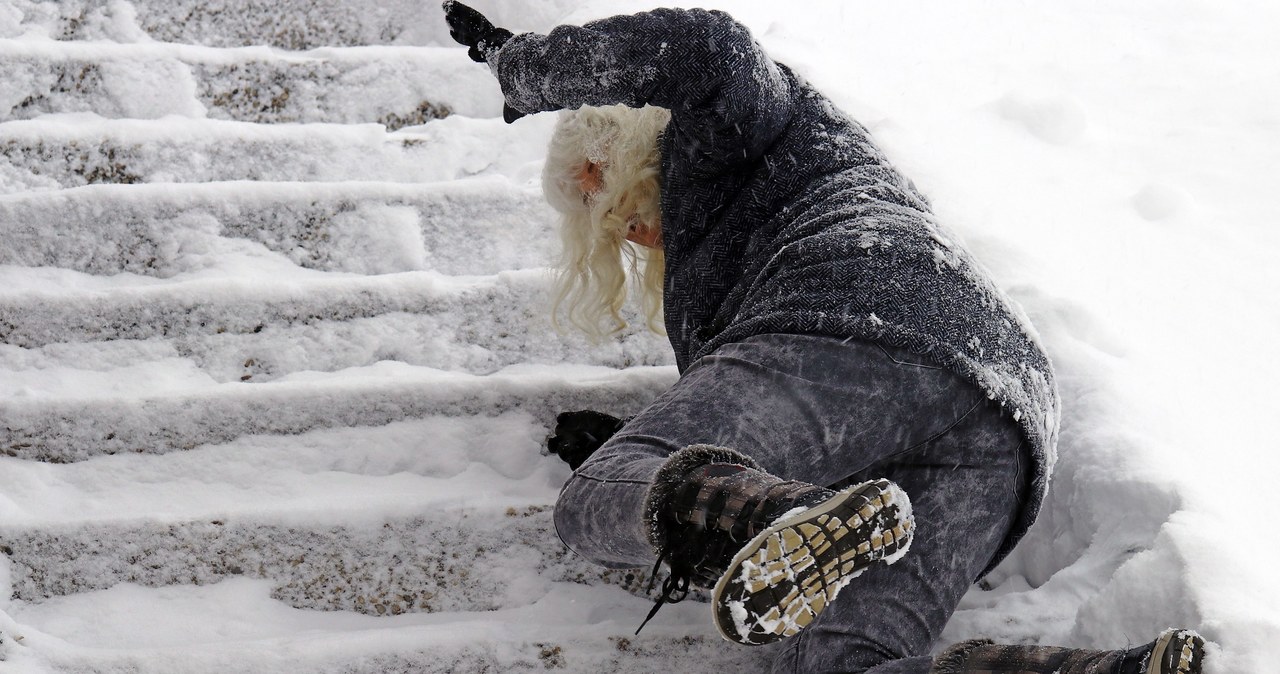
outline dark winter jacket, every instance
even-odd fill
[[[863,128],[784,66],[771,60],[742,25],[720,11],[657,10],[555,29],[549,35],[519,34],[488,56],[510,107],[528,113],[606,104],[655,105],[670,109],[673,117],[662,139],[662,224],[666,266],[664,290],[665,322],[680,370],[724,344],[762,333],[808,333],[861,338],[925,354],[973,382],[1004,406],[1021,427],[1037,460],[1032,499],[1004,551],[1008,551],[1034,519],[1047,485],[1057,434],[1058,400],[1052,369],[1028,322],[951,233],[934,221],[925,199],[888,162]]]

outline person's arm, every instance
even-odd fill
[[[704,159],[725,162],[759,157],[791,118],[792,81],[762,50],[746,28],[721,11],[660,9],[634,15],[613,17],[578,26],[559,26],[546,35],[527,33],[507,38],[502,29],[493,28],[502,39],[491,40],[482,53],[499,81],[508,105],[522,114],[592,105],[624,104],[633,107],[649,104],[670,109],[682,142],[695,144],[691,149]]]

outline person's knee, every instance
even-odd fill
[[[611,568],[634,568],[651,564],[653,551],[642,525],[641,504],[647,490],[647,485],[633,481],[610,481],[594,479],[576,473],[562,489],[553,513],[553,524],[562,543],[575,553],[597,564]]]
[[[583,504],[585,500],[586,487],[577,475],[572,475],[562,489],[554,507],[553,516],[553,522],[556,532],[560,539],[568,548],[577,552],[580,548],[585,528]]]

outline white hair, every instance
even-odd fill
[[[560,327],[558,316],[562,308],[573,325],[595,339],[618,333],[627,325],[620,312],[627,296],[627,269],[631,270],[649,329],[662,334],[662,296],[664,261],[662,251],[627,242],[628,221],[634,216],[647,223],[660,223],[660,155],[657,140],[671,117],[666,109],[648,106],[639,109],[618,105],[562,111],[549,147],[543,174],[543,189],[548,201],[561,215],[562,255],[556,277],[553,322]],[[586,198],[579,179],[588,162],[601,167],[602,189]]]

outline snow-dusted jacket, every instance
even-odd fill
[[[933,220],[927,201],[886,159],[863,128],[784,66],[770,59],[742,25],[718,11],[664,9],[514,37],[488,57],[509,105],[524,113],[620,103],[635,107],[650,104],[670,109],[673,117],[662,139],[662,228],[666,266],[664,289],[665,322],[680,371],[721,345],[764,333],[807,333],[860,338],[922,353],[970,380],[1003,405],[1021,427],[1037,461],[1032,498],[1006,546],[1006,552],[1034,519],[1046,489],[1056,441],[1059,402],[1052,369],[1029,323],[952,234]]]

